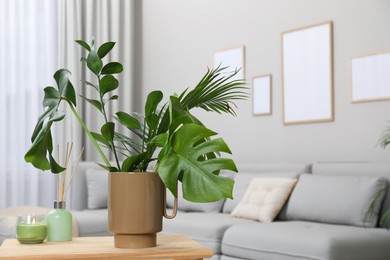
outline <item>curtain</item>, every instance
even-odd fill
[[[92,38],[95,37],[95,46],[96,50],[103,42],[112,41],[116,42],[114,49],[103,60],[104,64],[110,61],[118,61],[123,65],[124,71],[120,74],[116,76],[120,83],[117,93],[120,100],[109,103],[108,114],[120,111],[131,112],[133,107],[131,100],[133,93],[133,34],[134,28],[133,1],[123,0],[59,0],[59,10],[59,67],[69,69],[72,73],[71,80],[77,92],[88,97],[92,97],[95,92],[91,87],[84,84],[79,80],[87,80],[96,83],[96,79],[92,75],[89,70],[86,70],[84,63],[80,62],[80,58],[86,54],[82,47],[74,42],[80,39],[90,43]],[[72,159],[75,160],[82,147],[86,148],[82,160],[103,162],[92,143],[82,130],[76,119],[72,115],[65,118],[66,122],[57,128],[57,132],[58,142],[63,146],[68,142],[73,142],[75,151]],[[79,97],[77,109],[89,129],[96,132],[100,132],[100,128],[103,124],[103,117],[89,104],[85,104]],[[110,121],[114,121],[111,114]],[[67,114],[71,115],[68,110]]]
[[[43,87],[55,83],[52,77],[57,67],[57,2],[50,0],[0,0],[0,122],[0,209],[11,206],[21,205],[52,206],[55,193],[54,175],[49,172],[41,172],[24,161],[24,156],[31,144],[30,138],[39,115],[43,112],[42,107]]]

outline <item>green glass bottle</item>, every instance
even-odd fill
[[[72,216],[70,212],[65,208],[65,201],[54,201],[54,209],[50,212],[48,214],[46,218],[47,226],[47,241],[49,242],[72,241]]]

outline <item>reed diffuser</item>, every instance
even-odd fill
[[[66,209],[66,196],[69,190],[71,183],[76,172],[77,167],[81,158],[84,148],[82,149],[76,162],[76,164],[71,173],[69,181],[67,181],[67,171],[72,152],[73,144],[67,143],[64,161],[66,168],[64,172],[57,174],[56,180],[57,190],[57,198],[54,202],[54,209],[48,213],[46,220],[47,222],[47,241],[51,242],[70,241],[72,240],[72,217],[71,212]],[[59,146],[57,146],[58,150],[58,160],[60,157],[59,150],[60,152]]]

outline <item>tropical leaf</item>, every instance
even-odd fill
[[[108,54],[115,45],[115,42],[107,42],[103,44],[99,47],[99,48],[97,52],[98,56],[99,56],[101,60],[102,59]]]
[[[147,97],[147,99],[145,105],[145,117],[147,117],[152,114],[155,113],[156,110],[163,97],[163,93],[160,91],[152,91]]]
[[[110,166],[107,166],[103,164],[99,163],[97,163],[99,166],[105,169],[109,172],[118,172],[119,170],[118,168]]]
[[[88,98],[82,95],[79,95],[80,97],[86,101],[91,104],[95,107],[101,112],[102,112],[102,105],[99,100],[91,99]]]
[[[234,101],[239,100],[243,100],[248,98],[248,94],[244,92],[247,88],[243,79],[236,80],[233,78],[239,71],[238,69],[227,76],[223,76],[222,73],[227,67],[217,67],[216,69],[208,70],[204,76],[194,89],[188,92],[187,88],[179,97],[184,109],[185,108],[189,110],[195,107],[201,108],[207,111],[213,111],[219,113],[228,113],[235,115],[234,107],[236,107]]]
[[[386,148],[390,143],[390,126],[386,128],[383,132],[381,137],[379,141],[379,145],[383,148]]]
[[[388,230],[390,230],[390,210],[387,210],[382,216],[380,222],[380,224],[386,228]]]
[[[114,100],[118,100],[119,96],[118,95],[114,95],[109,98],[107,99],[104,99],[104,104],[105,104],[110,101]]]
[[[106,122],[101,128],[101,133],[104,138],[110,143],[113,143],[115,132],[115,124],[111,122]]]
[[[116,113],[118,121],[123,125],[127,127],[129,129],[141,129],[141,125],[137,119],[130,115],[124,112],[118,112]]]
[[[74,88],[69,78],[71,74],[69,70],[65,69],[60,69],[55,72],[54,76],[53,76],[57,84],[59,95],[61,98],[65,98],[71,102],[75,107],[76,105],[76,93]],[[44,107],[46,102],[48,101],[44,99]]]
[[[83,47],[88,51],[91,51],[91,46],[90,48],[89,44],[82,40],[76,40],[75,42],[82,46]]]
[[[141,153],[133,156],[131,156],[124,160],[123,164],[122,165],[122,171],[125,172],[130,172],[135,171],[135,170],[137,167],[137,165],[147,158],[147,154],[145,153]]]
[[[88,81],[81,81],[83,82],[87,85],[93,87],[98,93],[99,91],[99,90],[98,86]]]
[[[99,57],[97,53],[93,51],[90,51],[87,57],[87,66],[94,74],[98,76],[99,75],[101,71],[103,66],[103,62],[102,61]]]
[[[173,135],[171,142],[171,151],[161,158],[161,160],[157,167],[157,171],[167,188],[177,197],[177,184],[178,180],[182,180],[183,192],[183,197],[187,200],[195,202],[212,202],[227,198],[232,198],[232,191],[234,180],[216,175],[213,173],[223,169],[237,171],[235,164],[231,159],[222,158],[218,158],[207,160],[199,160],[204,154],[219,152],[231,153],[225,142],[221,138],[203,142],[197,145],[199,141],[217,134],[203,126],[192,124],[185,124]]]
[[[101,72],[101,74],[114,74],[121,73],[123,71],[123,67],[120,63],[116,62],[109,62],[111,63],[107,63],[103,68]]]
[[[154,145],[152,146],[162,147],[167,143],[168,139],[168,134],[166,133],[162,133],[164,134],[160,134],[153,137],[149,142],[149,144]]]
[[[95,140],[101,143],[105,146],[109,148],[110,146],[110,144],[103,135],[95,132],[91,132],[92,136],[96,139]]]
[[[25,156],[25,160],[33,164],[37,168],[43,170],[50,170],[54,173],[58,173],[66,170],[58,164],[52,156],[53,148],[51,132],[51,127],[54,122],[61,121],[65,116],[65,112],[58,109],[62,100],[64,99],[69,102],[69,105],[76,105],[76,97],[74,88],[69,79],[71,73],[65,69],[60,69],[55,72],[53,76],[57,84],[57,90],[53,87],[46,87],[44,90],[44,97],[43,101],[44,113],[39,117],[31,138],[32,144]]]
[[[105,75],[100,81],[99,85],[100,87],[100,92],[102,96],[107,93],[112,91],[118,88],[119,84],[119,82],[116,78],[111,75]]]

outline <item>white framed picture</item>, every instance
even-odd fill
[[[225,71],[228,72],[234,72],[235,70],[239,70],[237,74],[231,79],[235,80],[240,79],[245,79],[245,47],[243,46],[239,46],[216,51],[214,54],[214,68],[218,67],[219,66],[224,67],[228,67],[229,68]]]
[[[283,116],[284,124],[294,124],[333,121],[333,58],[332,35],[332,22],[328,22],[289,31],[282,33],[282,71],[283,107]]]
[[[272,75],[267,73],[267,75],[255,76],[252,79],[252,101],[253,115],[272,115]]]
[[[386,100],[390,99],[390,51],[379,53],[363,55],[351,58],[350,68],[351,74],[351,98],[353,103],[362,102]]]

